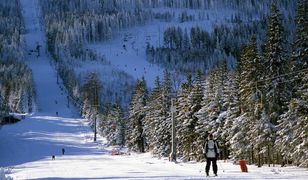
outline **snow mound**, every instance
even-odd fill
[[[12,180],[14,179],[9,176],[7,176],[5,175],[10,173],[10,169],[4,168],[1,167],[0,170],[0,180]]]

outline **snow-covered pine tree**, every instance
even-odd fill
[[[249,159],[249,154],[250,150],[249,146],[249,142],[250,140],[248,135],[247,137],[247,133],[250,129],[249,125],[251,120],[248,116],[247,118],[247,114],[241,114],[241,115],[237,117],[234,119],[230,130],[229,129],[230,132],[233,136],[229,139],[230,147],[230,155],[231,159],[235,160],[244,159]]]
[[[271,15],[269,18],[267,34],[267,39],[265,44],[265,48],[264,55],[266,61],[265,64],[265,68],[266,78],[269,79],[266,83],[266,90],[267,110],[272,123],[277,124],[278,117],[282,114],[285,109],[286,109],[287,103],[290,97],[289,96],[286,84],[286,79],[282,75],[288,72],[287,70],[286,55],[286,41],[280,13],[279,10],[275,4],[272,4],[271,11]]]
[[[308,1],[306,0],[299,0],[298,5],[295,21],[296,29],[295,38],[293,46],[292,61],[293,69],[296,70],[306,69],[308,65],[308,29],[307,31],[308,25]]]
[[[163,113],[164,111],[165,115],[167,115],[170,109],[171,101],[172,85],[171,76],[169,71],[167,70],[165,70],[164,73],[162,89],[162,97],[163,109]]]
[[[306,0],[300,0],[298,3],[295,20],[296,29],[295,36],[292,49],[291,60],[291,67],[293,71],[292,74],[293,77],[290,79],[294,79],[291,81],[292,85],[293,93],[297,91],[300,86],[306,81],[302,82],[303,78],[307,72],[308,64],[308,29],[307,31],[308,25],[308,1]],[[292,93],[292,97],[297,97],[297,93],[293,94]]]
[[[294,160],[294,164],[298,165],[302,167],[308,167],[308,122],[307,124],[308,120],[307,114],[308,110],[308,73],[307,73],[302,77],[303,83],[299,88],[297,92],[298,96],[299,97],[293,99],[290,104],[289,106],[289,110],[286,114],[285,120],[289,121],[289,117],[296,116],[296,123],[291,128],[293,139],[291,142],[291,146],[295,149],[294,150],[291,154],[292,160]],[[292,119],[291,118],[290,120],[292,123]]]
[[[144,128],[144,119],[146,115],[146,109],[148,92],[144,78],[140,79],[142,80],[137,80],[134,93],[132,99],[132,101],[130,107],[128,120],[127,125],[126,138],[126,143],[129,149],[133,151],[141,152],[145,152],[145,146],[146,148],[145,140],[145,136],[143,128]]]
[[[256,84],[258,76],[256,74],[260,75],[258,65],[259,59],[257,53],[256,38],[252,38],[251,43],[242,47],[241,56],[238,62],[237,69],[239,81],[239,99],[240,103],[239,106],[241,115],[232,121],[228,120],[228,126],[231,127],[228,131],[230,134],[228,138],[231,149],[231,156],[233,159],[244,158],[251,159],[249,152],[252,151],[252,144],[249,140],[251,137],[249,133],[248,133],[254,125],[256,121],[253,115],[254,111],[255,99],[253,98],[256,94]],[[248,134],[245,137],[244,134]]]
[[[181,42],[183,42],[182,47],[184,50],[188,50],[190,47],[190,41],[188,33],[186,28],[185,28],[183,37],[183,41]]]
[[[188,99],[189,94],[190,94],[193,87],[192,82],[192,75],[188,73],[187,78],[187,82],[183,83],[177,95],[178,96],[176,104],[177,113],[175,118],[176,120],[176,130],[177,146],[178,156],[183,158],[185,160],[189,160],[189,150],[188,144],[186,138],[186,126],[183,125],[185,121],[188,117],[189,108]]]
[[[259,90],[258,83],[262,78],[262,66],[260,60],[260,58],[258,54],[257,49],[256,37],[253,37],[250,42],[249,44],[244,47],[243,48],[241,57],[239,65],[240,73],[240,92],[241,98],[240,98],[242,106],[241,107],[241,112],[244,113],[248,113],[252,118],[254,111],[256,102],[257,103],[258,103],[256,97],[261,95],[262,94],[258,94],[257,90]]]
[[[293,162],[294,165],[299,165],[303,167],[307,167],[307,148],[308,144],[306,140],[308,136],[307,131],[307,127],[308,129],[307,123],[308,119],[305,113],[308,109],[307,105],[307,99],[308,95],[307,91],[302,93],[303,98],[293,98],[290,103],[288,108],[290,109],[287,112],[280,116],[279,124],[278,126],[277,138],[275,142],[276,143],[275,147],[277,147],[281,153],[283,157],[283,163]],[[305,87],[307,90],[307,83]],[[307,81],[307,77],[306,78]]]
[[[190,152],[189,157],[192,160],[199,160],[203,157],[202,148],[200,148],[200,144],[195,139],[199,136],[196,132],[196,128],[198,119],[195,115],[195,113],[199,111],[202,107],[201,104],[203,96],[204,96],[203,91],[204,77],[200,69],[196,73],[195,78],[191,92],[188,97],[188,105],[189,107],[188,118],[186,121],[185,120],[183,125],[187,127],[188,133],[187,139],[191,139],[191,148]]]
[[[239,75],[238,71],[233,70],[235,71],[230,71],[228,74],[228,80],[226,86],[227,97],[228,107],[225,113],[225,119],[223,123],[223,127],[220,139],[223,141],[221,143],[220,141],[221,151],[221,158],[223,159],[227,159],[229,158],[230,150],[230,141],[233,136],[236,132],[232,132],[231,130],[235,119],[240,116],[240,109],[239,92],[238,94],[239,86]]]
[[[155,82],[155,86],[149,98],[147,105],[147,113],[145,118],[144,127],[144,133],[146,137],[146,143],[150,152],[151,150],[153,154],[156,155],[160,156],[159,147],[159,142],[163,134],[160,133],[159,128],[160,130],[159,125],[162,121],[163,117],[163,113],[162,111],[163,107],[162,102],[162,86],[159,78],[157,75]]]
[[[160,122],[158,126],[157,132],[159,140],[158,139],[157,149],[160,156],[165,156],[165,157],[169,155],[171,151],[171,125],[172,127],[170,112],[172,87],[172,83],[170,74],[171,73],[166,70],[164,72],[164,77],[162,87],[162,96],[161,100],[162,106],[161,112]]]
[[[0,96],[0,125],[1,123],[2,118],[9,115],[9,109],[3,99],[1,95]]]
[[[308,167],[308,141],[307,143],[308,135],[308,120],[307,116],[308,106],[307,107],[308,101],[308,77],[307,73],[308,63],[308,45],[307,41],[308,35],[308,17],[308,0],[300,0],[298,6],[296,20],[295,18],[296,30],[295,39],[292,56],[292,69],[294,70],[292,75],[293,83],[293,88],[294,92],[292,98],[288,107],[289,109],[284,114],[280,116],[277,135],[276,146],[280,151],[283,155],[284,161],[288,162],[290,159],[295,165],[299,165],[303,167]]]
[[[207,87],[213,87],[214,93],[212,97],[214,97],[212,102],[211,100],[212,106],[214,109],[209,111],[208,107],[209,108],[208,104],[205,104],[205,108],[206,106],[209,116],[208,116],[211,120],[211,126],[215,129],[211,129],[212,133],[214,133],[216,139],[220,146],[221,152],[225,152],[223,157],[221,158],[225,158],[227,153],[226,138],[227,137],[222,135],[225,134],[225,129],[224,125],[229,113],[228,111],[230,106],[231,100],[236,97],[230,97],[235,95],[233,91],[233,95],[231,90],[234,90],[230,87],[234,87],[234,85],[231,79],[228,79],[232,76],[229,76],[229,70],[227,66],[227,61],[224,59],[221,63],[214,71],[211,78],[214,78],[214,81],[210,80],[210,82],[213,84]],[[205,91],[205,97],[207,97],[206,93]]]
[[[218,87],[216,95],[216,97],[218,100],[218,116],[216,120],[217,128],[216,132],[214,134],[216,137],[217,141],[219,145],[223,145],[219,148],[223,151],[226,151],[224,144],[226,143],[226,139],[221,136],[224,132],[224,124],[227,117],[227,111],[229,107],[230,104],[229,99],[230,90],[228,90],[228,85],[230,82],[228,78],[228,75],[229,71],[227,65],[227,61],[223,60],[219,66],[218,69]]]
[[[178,139],[180,146],[181,153],[184,159],[189,160],[195,160],[201,158],[202,152],[200,153],[200,147],[198,143],[196,143],[196,139],[198,136],[195,129],[197,124],[197,118],[194,114],[199,111],[201,107],[201,103],[203,95],[203,91],[202,87],[203,77],[201,71],[199,70],[196,76],[194,84],[188,84],[192,82],[189,75],[188,78],[188,83],[185,83],[182,87],[182,93],[189,93],[187,94],[181,94],[181,95],[178,101],[179,108],[179,112],[177,118],[177,133]]]
[[[292,128],[294,135],[294,139],[292,143],[291,143],[295,150],[292,154],[292,157],[297,165],[308,168],[308,164],[308,119],[307,115],[308,109],[308,56],[308,0],[300,0],[296,20],[296,29],[295,54],[298,54],[297,59],[298,57],[299,64],[297,70],[302,71],[297,74],[300,79],[298,86],[297,91],[294,96],[295,97],[291,103],[288,113],[297,112],[297,120],[296,124]]]
[[[109,145],[117,145],[121,146],[124,145],[125,131],[125,127],[124,114],[123,110],[119,104],[120,103],[116,103],[116,104],[109,108],[106,118],[104,121],[103,135],[107,138],[108,144]]]
[[[272,129],[268,131],[261,131],[267,134],[263,142],[267,142],[262,149],[263,154],[267,157],[267,161],[269,165],[273,162],[273,157],[278,152],[273,148],[275,140],[275,130],[273,125],[277,125],[279,116],[287,109],[287,105],[290,99],[291,92],[288,87],[287,78],[283,75],[289,72],[286,54],[286,41],[284,29],[282,23],[281,17],[279,10],[275,4],[272,4],[271,9],[271,15],[269,18],[267,34],[267,39],[265,45],[264,55],[265,59],[265,75],[266,80],[264,80],[265,86],[265,100],[266,98],[265,107],[261,118],[265,124],[259,126]],[[269,122],[264,121],[269,117]],[[263,136],[260,134],[260,139]]]
[[[250,130],[247,133],[250,138],[249,144],[247,144],[247,148],[249,148],[249,159],[250,163],[255,163],[255,153],[259,157],[262,142],[259,138],[255,138],[259,136],[259,129],[255,128],[261,118],[261,114],[263,110],[264,106],[262,106],[264,94],[264,85],[259,82],[264,78],[264,74],[263,70],[264,68],[263,63],[258,52],[257,44],[255,35],[253,36],[249,44],[244,48],[242,53],[242,57],[240,61],[240,68],[239,66],[241,72],[240,77],[240,85],[241,113],[246,115],[245,116],[250,119],[248,126]]]
[[[216,96],[218,91],[217,90],[219,85],[218,68],[215,69],[210,71],[203,86],[203,95],[204,95],[201,102],[201,107],[198,111],[194,113],[195,117],[197,117],[196,127],[195,128],[198,135],[197,139],[196,141],[198,145],[199,155],[202,155],[202,150],[205,142],[207,138],[208,133],[216,133],[217,129],[218,129],[218,125],[216,122],[217,119],[219,114],[219,101]]]
[[[85,82],[82,88],[83,100],[83,108],[82,112],[87,114],[83,114],[83,116],[90,119],[90,123],[94,129],[96,128],[97,124],[100,124],[101,119],[98,118],[100,113],[100,97],[102,86],[101,82],[96,72],[92,72],[87,75]]]

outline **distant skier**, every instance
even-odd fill
[[[40,55],[40,47],[42,46],[37,43],[36,49],[37,55],[38,58]]]
[[[205,171],[206,171],[206,175],[209,176],[209,173],[211,162],[213,163],[212,168],[213,166],[213,171],[215,176],[217,176],[217,169],[218,171],[217,164],[217,159],[219,156],[219,147],[217,141],[213,139],[213,135],[211,134],[208,135],[208,140],[206,142],[204,146],[203,152],[207,160]]]
[[[62,155],[64,155],[65,151],[65,149],[64,148],[60,149],[62,150]]]

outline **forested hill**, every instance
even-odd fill
[[[291,162],[296,165],[307,166],[307,78],[307,44],[308,40],[307,25],[307,0],[249,0],[245,1],[237,0],[89,0],[39,0],[39,17],[46,35],[46,51],[51,58],[51,63],[61,81],[60,86],[67,91],[68,98],[89,121],[93,128],[97,126],[99,133],[107,139],[109,145],[123,145],[134,151],[145,152],[149,151],[158,156],[168,156],[171,151],[171,99],[176,107],[178,155],[185,160],[203,160],[202,147],[207,133],[213,132],[222,144],[222,158],[248,159],[250,163],[267,164]],[[2,66],[8,67],[12,64],[19,64],[17,72],[27,72],[20,75],[22,86],[16,86],[16,82],[9,81],[14,71],[4,72],[5,76],[1,76],[1,100],[5,111],[21,112],[31,110],[34,90],[25,91],[26,87],[33,87],[31,73],[22,62],[22,43],[23,25],[20,15],[14,17],[14,12],[20,12],[19,1],[2,0],[0,7],[4,21],[1,21],[1,32],[9,36],[2,36],[0,49]],[[6,71],[11,68],[2,68]]]
[[[307,15],[307,1],[254,1],[231,1],[227,0],[209,1],[152,0],[134,1],[121,0],[117,1],[60,1],[40,0],[48,39],[48,50],[60,66],[59,71],[67,89],[73,99],[78,99],[83,115],[89,119],[100,118],[99,130],[108,140],[110,144],[124,144],[134,151],[151,151],[159,156],[166,156],[170,153],[171,125],[170,107],[171,97],[175,98],[177,126],[177,137],[180,142],[178,152],[181,157],[188,160],[202,160],[201,146],[204,142],[204,136],[209,132],[215,132],[222,142],[223,158],[230,157],[236,159],[245,157],[252,163],[279,163],[286,159],[305,166],[305,136],[300,133],[305,131],[301,125],[305,120],[304,109],[306,81],[306,63]],[[86,59],[94,61],[98,59],[103,63],[118,66],[122,76],[107,75],[105,70],[97,70],[88,74],[71,66],[79,60],[82,65]],[[157,73],[157,78],[148,88],[147,81],[155,78],[147,73],[150,68],[136,66],[131,70],[127,70],[130,64],[138,60],[150,62],[149,67],[159,67],[165,69],[164,75]],[[134,88],[126,86],[131,82],[127,75],[135,76],[140,68],[143,73],[134,84]],[[99,116],[91,111],[91,105],[97,105],[97,99],[101,99]],[[100,87],[98,96],[93,96],[94,87]],[[285,143],[291,139],[293,145],[288,149]],[[299,124],[290,128],[287,122]],[[101,44],[104,48],[92,48],[94,43],[97,47]],[[298,135],[290,137],[288,131]],[[293,122],[295,116],[299,121]],[[94,71],[89,67],[86,71]],[[128,93],[132,91],[132,99]],[[106,76],[112,78],[110,82]],[[80,93],[76,89],[84,92]]]
[[[124,92],[132,92],[131,77],[141,79],[143,75],[149,86],[153,88],[156,76],[162,77],[162,70],[158,72],[153,72],[154,67],[149,68],[153,64],[160,67],[156,69],[167,69],[175,72],[171,74],[185,75],[189,72],[195,72],[199,69],[204,73],[226,60],[229,68],[234,68],[240,53],[240,46],[248,42],[252,35],[257,34],[258,45],[265,41],[267,21],[272,1],[228,1],[224,0],[214,1],[205,0],[188,1],[174,0],[170,1],[158,0],[142,0],[138,1],[118,0],[94,0],[90,2],[84,0],[76,1],[66,1],[40,0],[42,20],[45,24],[48,50],[58,65],[60,75],[64,80],[66,88],[72,93],[74,87],[82,85],[89,71],[102,71],[83,67],[82,70],[73,67],[80,67],[80,63],[86,60],[94,61],[98,60],[105,64],[115,65],[121,68],[112,68],[112,72],[100,72],[101,76],[114,77],[101,79],[105,86],[102,96],[104,103],[113,103],[117,101],[127,107],[129,103],[130,95]],[[282,0],[276,4],[279,8],[288,39],[291,43],[294,33],[294,20],[297,1]],[[133,65],[135,61],[149,62],[150,65]],[[96,49],[87,45],[97,44],[104,48]],[[180,79],[175,79],[178,88],[183,79],[181,75]],[[75,92],[75,98],[81,99]],[[66,79],[70,77],[75,79]]]

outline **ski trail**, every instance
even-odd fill
[[[39,12],[39,5],[37,0],[22,0],[21,3],[23,11],[22,12],[24,19],[26,31],[25,40],[27,52],[26,62],[32,70],[34,80],[37,92],[37,103],[39,108],[38,111],[41,112],[48,113],[48,115],[56,116],[56,115],[68,117],[71,113],[66,106],[67,99],[65,93],[61,91],[57,83],[57,79],[56,74],[54,70],[50,64],[50,60],[46,53],[46,43],[45,36],[44,32],[40,23]],[[36,50],[39,49],[39,52]]]
[[[25,40],[28,54],[26,61],[32,70],[37,92],[37,103],[39,108],[37,114],[31,118],[38,119],[52,119],[58,123],[63,123],[58,126],[64,125],[61,127],[57,127],[57,130],[62,130],[64,134],[67,134],[74,139],[74,136],[78,135],[78,137],[84,135],[89,134],[90,129],[85,130],[85,126],[81,129],[77,127],[85,125],[81,123],[82,119],[78,118],[74,118],[78,114],[71,109],[67,105],[68,101],[66,93],[61,90],[57,83],[58,79],[57,74],[51,65],[49,57],[46,50],[46,42],[45,33],[40,22],[42,17],[40,13],[40,9],[38,0],[21,0],[22,12],[24,19],[26,31]],[[64,141],[65,137],[60,133],[58,138]],[[69,129],[68,126],[74,127]],[[37,51],[39,46],[39,52]]]
[[[46,51],[46,45],[45,34],[40,22],[40,12],[38,0],[21,0],[22,14],[24,19],[26,32],[24,36],[27,53],[25,59],[25,61],[32,70],[34,82],[36,90],[36,100],[38,109],[31,115],[26,116],[26,118],[20,122],[10,126],[8,125],[1,128],[0,135],[0,166],[13,167],[13,172],[17,169],[23,169],[24,165],[33,166],[33,164],[46,164],[46,171],[53,172],[57,172],[56,162],[50,159],[52,155],[56,155],[56,161],[61,161],[67,157],[61,155],[61,148],[65,148],[67,156],[72,155],[100,154],[102,152],[95,143],[85,140],[88,138],[93,139],[93,134],[90,129],[83,123],[84,119],[78,118],[77,112],[72,108],[67,108],[67,97],[66,93],[61,91],[57,81],[56,73],[51,65],[49,57]],[[32,177],[32,173],[27,173],[28,169],[26,167],[23,177],[27,179]],[[64,174],[68,175],[73,173],[75,169],[69,169],[63,168]],[[36,50],[39,44],[40,53]],[[19,177],[18,172],[15,177]]]

